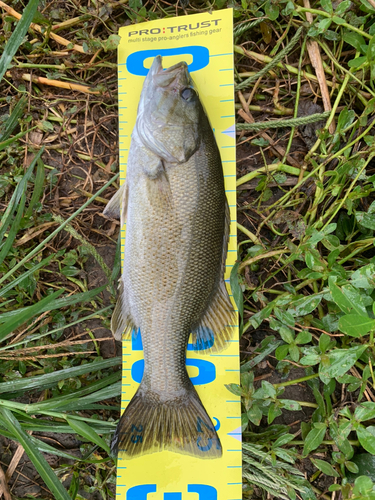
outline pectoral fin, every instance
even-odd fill
[[[113,218],[121,219],[121,226],[125,222],[127,213],[128,197],[128,190],[126,180],[115,194],[109,201],[103,213],[106,217]]]
[[[143,170],[147,178],[147,185],[148,197],[152,205],[162,210],[171,208],[172,204],[172,194],[168,178],[165,170],[163,161],[148,149],[144,148],[143,155],[146,155],[147,161],[143,161]]]
[[[161,210],[169,210],[172,206],[172,195],[170,186],[168,178],[166,174],[163,169],[156,178],[149,179],[147,184],[147,188],[149,197],[151,204]]]
[[[156,179],[164,169],[163,163],[159,156],[155,155],[152,151],[145,147],[142,150],[142,164],[143,170],[147,176],[151,179]]]

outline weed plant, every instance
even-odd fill
[[[116,244],[117,226],[99,215],[116,186],[118,154],[117,136],[116,63],[117,31],[122,25],[189,13],[218,11],[231,6],[234,14],[235,74],[238,150],[238,259],[230,281],[241,317],[241,383],[227,388],[242,399],[242,427],[244,443],[243,498],[357,499],[375,499],[375,379],[374,375],[375,287],[375,133],[375,3],[371,0],[316,1],[270,0],[215,0],[211,1],[123,0],[108,2],[0,2],[2,13],[0,75],[0,436],[21,445],[44,482],[44,494],[55,499],[114,498],[115,466],[108,447],[119,413],[120,378],[119,357],[102,358],[101,347],[90,320],[100,320],[107,329],[114,302],[119,265],[119,251],[112,270],[98,252],[104,243]],[[16,498],[12,468],[18,465],[17,453],[12,466],[0,459],[4,498]],[[73,434],[79,442],[79,451],[73,454],[46,437],[52,433]],[[106,284],[98,286],[87,278],[88,259],[94,259],[106,277]],[[57,456],[60,464],[52,468],[47,458]]]

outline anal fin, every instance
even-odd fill
[[[223,279],[219,284],[218,288],[198,326],[192,332],[192,342],[194,350],[203,353],[220,351],[228,347],[228,343],[233,335],[233,329],[236,319],[236,315],[231,302]]]
[[[216,352],[228,348],[228,343],[234,334],[234,326],[237,319],[237,315],[234,309],[224,282],[225,264],[228,247],[230,223],[230,214],[227,200],[225,200],[225,228],[223,238],[223,249],[219,283],[211,298],[210,302],[204,314],[196,327],[192,332],[192,342],[194,350],[204,354],[208,352]]]

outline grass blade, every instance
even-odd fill
[[[37,314],[39,314],[45,310],[49,310],[48,306],[53,300],[64,292],[64,289],[55,292],[49,296],[46,297],[39,302],[27,308],[21,313],[17,314],[15,318],[10,318],[7,322],[3,324],[0,334],[0,341],[4,339],[7,335],[13,332],[14,330]]]
[[[44,148],[40,148],[42,149],[36,154],[34,158],[22,179],[18,184],[12,196],[7,208],[2,216],[0,223],[0,244],[2,240],[13,215],[13,214],[17,207],[22,195],[26,192],[27,183],[30,178],[35,165],[38,160],[44,151]],[[13,274],[11,270],[8,274]],[[2,281],[6,280],[4,278]]]
[[[41,432],[46,433],[48,432],[55,433],[72,434],[72,428],[67,424],[62,423],[57,421],[51,422],[44,420],[37,419],[33,418],[28,423],[24,423],[20,417],[20,423],[22,427],[25,431]],[[97,422],[94,427],[94,421],[91,426],[99,433],[103,435],[104,434],[110,434],[114,432],[116,425],[114,422],[109,426],[103,425],[103,422]]]
[[[96,444],[102,448],[109,454],[111,453],[109,447],[101,437],[97,433],[97,432],[84,422],[80,421],[67,417],[67,421],[70,426],[74,431],[74,432],[83,437],[92,443]]]
[[[25,217],[29,217],[32,215],[34,206],[39,200],[42,194],[44,189],[45,171],[44,164],[41,159],[38,159],[37,164],[37,168],[34,185],[34,188],[32,196],[25,214]]]
[[[36,418],[28,416],[27,414],[13,407],[9,401],[2,400],[0,406],[1,407],[6,408],[14,414],[17,414],[17,419],[23,430],[28,431],[48,433],[72,433],[71,427],[65,422],[66,418],[65,414],[62,422],[61,420],[61,414],[57,413],[59,420],[46,420],[42,418]],[[92,419],[78,418],[74,416],[75,420],[89,421],[91,427],[97,432],[102,435],[111,433],[116,429],[116,422],[108,422]],[[54,417],[54,415],[49,415],[49,417]],[[1,420],[0,418],[0,430],[1,428]]]
[[[53,254],[48,257],[37,264],[18,277],[0,290],[0,297],[4,296],[7,293],[13,288],[29,276],[36,272],[37,271],[41,268],[49,264],[49,263],[55,255]],[[2,307],[4,304],[3,302]]]
[[[26,433],[21,427],[19,423],[13,415],[12,412],[5,408],[0,408],[0,411],[2,415],[2,420],[6,428],[10,430],[17,440],[23,447],[26,453],[49,489],[54,496],[55,500],[71,500],[71,499],[67,492],[46,460]]]
[[[73,455],[68,454],[61,450],[59,450],[48,444],[40,440],[33,436],[30,436],[30,439],[40,452],[51,454],[64,458],[68,459],[79,460],[79,458]]]
[[[93,403],[117,397],[121,395],[121,382],[117,382],[91,395],[86,396],[73,402],[66,402],[66,405],[59,407],[59,411],[65,411],[86,410],[90,408],[99,406],[99,408],[108,410],[108,406],[97,405],[93,405]]]
[[[22,403],[5,399],[0,399],[0,407],[9,409],[9,410],[18,415],[18,419],[20,423],[24,421],[33,423],[37,421],[29,416],[29,405]],[[40,411],[36,413],[39,414],[57,419],[61,419],[66,421],[68,415],[61,412],[53,411],[48,411],[40,412]],[[82,417],[78,415],[69,415],[69,417],[73,419],[78,421],[89,422],[93,428],[97,428],[98,421],[94,418]],[[109,422],[101,422],[101,426],[108,429],[112,428],[114,424]]]
[[[79,458],[74,456],[75,455],[70,455],[61,450],[58,450],[52,446],[40,440],[33,436],[29,436],[30,439],[38,449],[40,451],[43,453],[49,453],[53,455],[56,455],[63,458],[67,458],[69,460],[79,460]],[[15,439],[15,437],[12,433],[5,429],[0,425],[0,435],[5,437],[9,439]]]
[[[9,251],[16,237],[23,215],[24,208],[26,199],[26,195],[24,192],[21,198],[19,206],[18,204],[18,209],[17,214],[12,224],[10,229],[6,240],[0,252],[0,266],[8,254]]]
[[[29,435],[30,440],[33,442],[40,452],[54,455],[59,456],[63,458],[80,462],[85,462],[87,461],[76,456],[66,453],[62,450],[59,450],[48,444],[38,439],[34,435]],[[0,425],[0,435],[12,440],[16,439],[14,435],[6,429]],[[95,460],[89,460],[88,463],[104,463],[112,459],[107,457],[107,459]],[[71,429],[68,431],[71,432]],[[51,430],[46,431],[50,432]]]
[[[4,49],[3,53],[0,59],[0,82],[3,77],[11,62],[13,57],[16,53],[26,34],[34,16],[37,10],[39,0],[30,0],[26,8],[25,8],[22,16]]]
[[[9,138],[11,134],[18,124],[18,120],[22,115],[27,102],[26,96],[22,96],[14,108],[11,114],[7,120],[2,128],[3,132],[0,135],[0,141],[5,141]]]
[[[72,327],[84,321],[94,318],[100,318],[101,314],[113,308],[113,306],[107,306],[107,307],[94,312],[94,313],[84,316],[79,317],[77,320],[59,327],[42,333],[38,333],[28,336],[28,337],[10,345],[5,345],[0,348],[0,352],[3,351],[12,350],[16,347],[22,345],[24,346],[30,342],[33,342],[42,338],[48,335],[59,332],[63,329]],[[11,299],[2,303],[1,306],[4,307],[8,305],[14,301],[14,299]]]
[[[46,386],[50,387],[56,384],[61,380],[86,374],[113,367],[113,366],[120,365],[122,359],[119,355],[119,357],[110,358],[105,360],[97,361],[70,368],[65,369],[47,374],[43,375],[38,375],[34,377],[28,377],[23,379],[0,383],[0,394],[17,392],[18,391],[28,391],[34,389],[44,390]]]
[[[46,243],[52,239],[69,223],[90,204],[109,186],[119,177],[119,173],[118,173],[109,181],[75,212],[62,224],[38,245],[25,257],[14,266],[13,269],[0,278],[0,284],[10,277],[13,273],[23,265],[42,249],[45,248]],[[44,149],[42,148],[38,153],[34,159],[30,167],[35,165],[36,160],[40,157]],[[1,230],[3,229],[2,222],[0,222],[0,243],[1,241]],[[24,180],[23,178],[21,182]]]
[[[77,401],[76,403],[62,407],[61,410],[64,411],[74,411],[78,408],[81,410],[99,410],[108,412],[109,411],[115,411],[119,413],[121,409],[120,404],[116,406],[111,406],[99,404],[88,404],[86,403],[82,404],[81,401]],[[115,395],[112,397],[119,397],[121,394],[121,384],[118,384],[118,389],[112,393]],[[102,398],[105,399],[107,398]]]
[[[19,133],[13,137],[6,140],[2,142],[0,142],[0,151],[4,150],[6,148],[11,145],[11,144],[24,136],[33,129],[33,128]]]
[[[106,285],[86,292],[79,293],[69,297],[64,297],[60,299],[55,300],[45,305],[40,309],[39,313],[50,311],[61,308],[71,306],[77,303],[83,303],[89,301],[104,290],[106,289]],[[29,306],[4,313],[0,317],[0,323],[5,322],[10,318],[17,316],[20,314],[22,314],[34,306]],[[0,340],[2,338],[0,333]]]
[[[38,449],[40,452],[52,454],[68,459],[79,460],[79,458],[64,452],[64,451],[56,449],[31,435],[29,437],[30,439]],[[16,439],[14,435],[6,429],[0,425],[0,435],[12,440]]]
[[[78,390],[65,395],[56,397],[37,403],[31,404],[29,405],[30,413],[36,413],[38,410],[55,409],[69,404],[73,401],[81,402],[82,401],[87,401],[87,396],[90,396],[89,403],[95,403],[104,399],[109,399],[116,396],[117,396],[121,393],[117,391],[115,396],[112,395],[112,386],[118,386],[117,382],[121,379],[121,370],[114,373]],[[102,397],[102,392],[103,388],[111,394],[106,397]]]

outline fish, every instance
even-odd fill
[[[141,334],[144,353],[144,374],[138,389],[121,416],[111,444],[112,454],[128,458],[165,450],[201,458],[219,458],[222,454],[222,446],[212,421],[204,407],[187,373],[185,359],[190,334],[194,348],[201,353],[215,352],[226,348],[233,333],[234,310],[223,279],[228,244],[230,219],[220,155],[211,126],[185,62],[180,62],[166,69],[162,68],[162,57],[156,56],[144,81],[128,156],[126,182],[108,204],[104,213],[107,217],[120,217],[122,225],[126,217],[125,256],[119,286],[119,297],[112,316],[111,328],[116,340],[130,339],[132,335]]]

